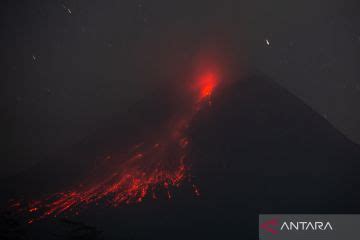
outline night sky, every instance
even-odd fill
[[[212,39],[220,38],[222,47],[235,59],[234,70],[246,67],[247,71],[258,71],[277,82],[302,100],[353,141],[360,143],[360,69],[358,65],[360,60],[360,7],[357,1],[323,0],[301,1],[262,1],[258,0],[240,1],[113,1],[49,1],[34,0],[30,1],[1,1],[1,27],[0,40],[2,52],[0,56],[2,125],[5,130],[1,136],[7,157],[2,157],[3,163],[0,172],[2,176],[11,175],[34,164],[45,156],[55,154],[80,141],[103,126],[115,114],[124,113],[131,106],[156,90],[160,85],[183,71],[195,52]]]

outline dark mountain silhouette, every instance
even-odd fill
[[[106,239],[257,239],[257,221],[259,213],[360,213],[358,186],[360,182],[360,147],[351,142],[324,119],[297,98],[273,82],[260,75],[254,75],[235,82],[216,92],[213,97],[212,106],[204,109],[197,114],[189,130],[191,142],[190,153],[192,179],[200,189],[201,197],[195,197],[187,183],[175,192],[172,200],[162,199],[145,201],[140,204],[113,208],[91,207],[78,217],[82,221],[86,221],[102,230]],[[16,185],[23,184],[30,179],[38,184],[55,176],[59,180],[58,187],[70,178],[77,177],[76,171],[89,164],[85,159],[94,158],[121,146],[120,152],[146,132],[153,133],[160,127],[173,103],[165,100],[176,98],[173,94],[164,95],[162,90],[153,105],[145,101],[137,106],[128,121],[114,119],[110,121],[107,127],[59,157],[59,167],[64,163],[67,167],[47,169],[48,175],[44,174],[45,166],[40,166],[17,179]],[[63,161],[64,156],[74,160]],[[39,189],[49,189],[44,186]]]

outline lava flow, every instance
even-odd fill
[[[148,197],[155,199],[161,194],[165,194],[168,198],[172,198],[171,188],[179,187],[183,181],[189,177],[188,168],[186,165],[187,151],[190,140],[186,133],[187,128],[200,108],[206,106],[210,101],[211,96],[215,88],[218,84],[218,77],[215,72],[209,71],[199,76],[187,89],[192,99],[184,112],[175,116],[157,139],[148,143],[142,143],[132,148],[128,157],[124,160],[108,175],[100,181],[86,186],[80,186],[75,190],[64,192],[56,193],[42,200],[32,202],[24,208],[19,207],[28,213],[31,217],[28,223],[50,216],[55,217],[66,212],[77,214],[79,210],[90,204],[96,204],[103,202],[115,207],[124,203],[134,203],[141,202]],[[195,195],[199,195],[199,190],[193,183],[192,185]]]

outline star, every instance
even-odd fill
[[[64,5],[62,5],[63,9],[65,10],[70,14],[72,14],[72,11]]]

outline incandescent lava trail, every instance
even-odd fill
[[[181,88],[186,99],[186,107],[182,106],[180,111],[173,115],[166,124],[157,138],[148,142],[144,142],[133,147],[129,152],[128,157],[118,160],[119,164],[111,167],[112,171],[105,177],[101,178],[97,182],[79,186],[73,190],[56,193],[44,199],[38,201],[34,201],[22,208],[18,202],[13,205],[19,207],[22,211],[26,211],[31,217],[28,223],[50,216],[55,217],[66,212],[77,214],[79,210],[91,204],[106,203],[112,206],[117,206],[124,203],[132,203],[141,202],[148,197],[155,199],[159,196],[165,194],[168,198],[172,198],[171,188],[180,186],[182,182],[190,176],[188,172],[189,168],[186,164],[188,148],[190,141],[186,133],[188,128],[197,112],[203,107],[207,107],[211,102],[211,96],[219,81],[217,72],[208,70],[201,73],[192,81]],[[193,183],[192,185],[195,195],[199,195],[199,191]]]

